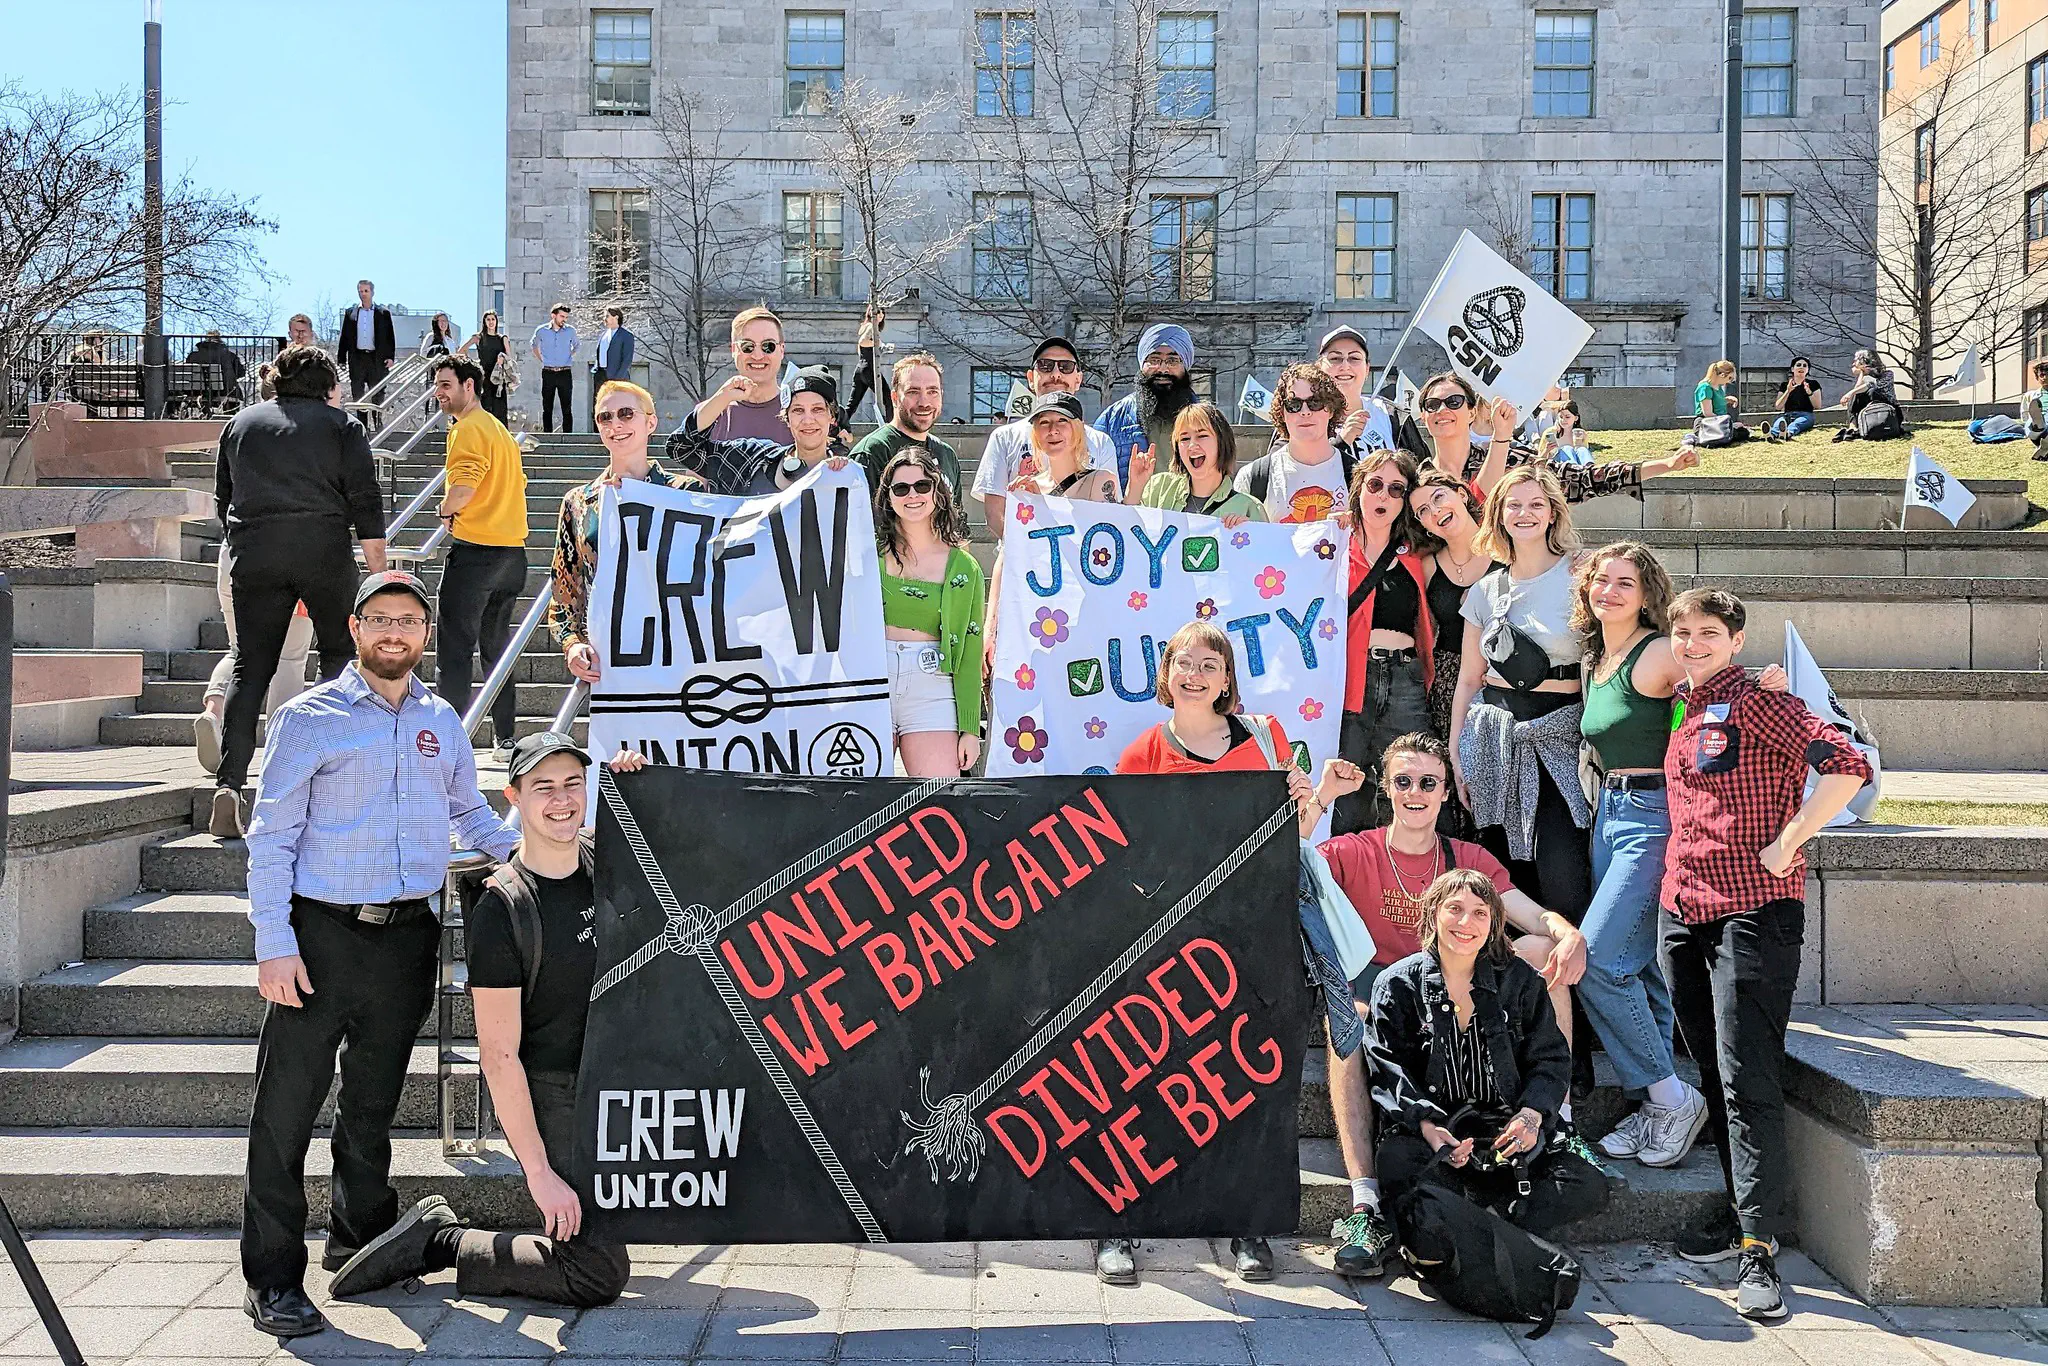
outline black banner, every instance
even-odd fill
[[[580,1077],[576,1186],[594,1236],[626,1242],[905,1241],[1284,1233],[1298,1222],[1297,1100],[1308,1010],[1297,926],[1295,817],[1277,772],[940,782],[784,778],[653,768],[599,779],[597,912],[599,966]]]

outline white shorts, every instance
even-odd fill
[[[937,732],[958,732],[958,713],[951,676],[941,671],[939,646],[935,641],[887,641],[892,719],[896,735]]]

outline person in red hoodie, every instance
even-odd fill
[[[1745,606],[1725,589],[1695,589],[1681,594],[1670,607],[1672,649],[1687,678],[1679,694],[1685,711],[1666,752],[1664,766],[1671,830],[1661,888],[1660,955],[1671,992],[1677,1028],[1698,1067],[1732,1205],[1677,1244],[1688,1261],[1711,1262],[1738,1257],[1737,1310],[1753,1320],[1786,1315],[1775,1259],[1778,1235],[1789,1223],[1790,1172],[1786,1145],[1782,1077],[1785,1038],[1803,950],[1805,870],[1801,848],[1849,804],[1874,771],[1846,736],[1814,715],[1795,694],[1767,691],[1734,661],[1744,646]],[[1820,775],[1810,795],[1804,791],[1809,768]]]
[[[1421,483],[1417,465],[1405,451],[1377,450],[1360,457],[1349,485],[1347,670],[1338,754],[1365,771],[1368,785],[1338,801],[1331,818],[1334,833],[1351,833],[1385,823],[1392,809],[1381,786],[1380,758],[1397,736],[1431,729],[1427,690],[1434,668],[1434,633],[1431,615],[1425,608],[1425,570],[1409,494]]]

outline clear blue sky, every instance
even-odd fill
[[[326,299],[337,309],[353,300],[356,280],[372,278],[381,302],[447,310],[466,334],[477,325],[475,268],[504,263],[506,8],[500,0],[163,0],[166,173],[250,199],[278,228],[259,243],[272,274],[273,327]],[[50,94],[67,87],[110,91],[141,86],[144,0],[0,0],[0,77]]]

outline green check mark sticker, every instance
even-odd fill
[[[1067,668],[1070,696],[1083,697],[1100,693],[1104,685],[1102,663],[1097,658],[1069,661]]]
[[[1219,544],[1215,537],[1191,537],[1183,541],[1183,567],[1185,572],[1194,573],[1214,572],[1219,566]]]

